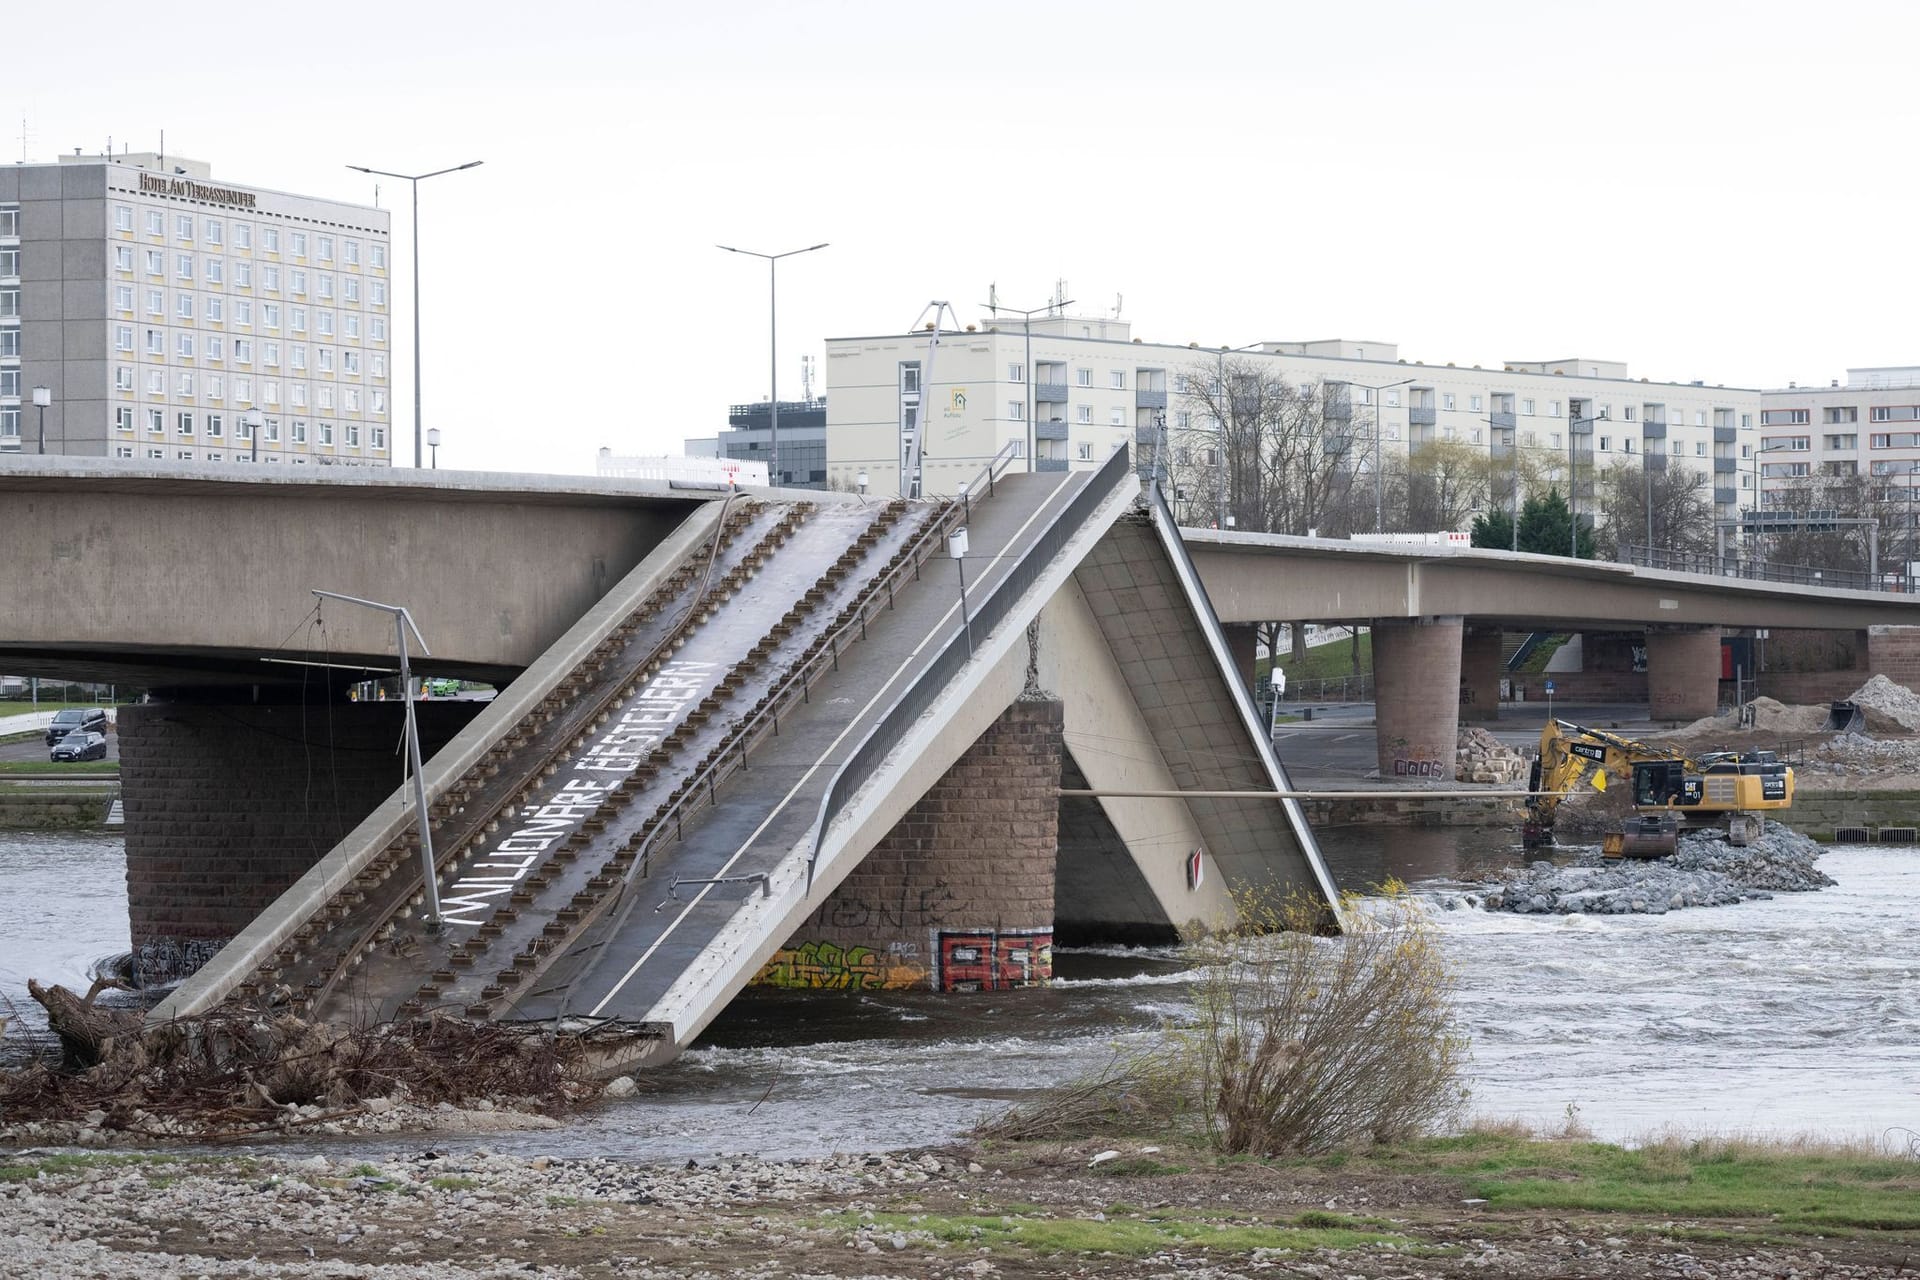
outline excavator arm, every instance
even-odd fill
[[[1568,793],[1584,782],[1601,791],[1606,791],[1608,769],[1622,772],[1643,761],[1682,759],[1676,751],[1565,721],[1551,719],[1544,727],[1529,789],[1537,793],[1529,799],[1527,820],[1522,830],[1525,844],[1550,844],[1557,807]]]

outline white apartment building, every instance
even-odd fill
[[[1097,467],[1117,446],[1153,446],[1163,413],[1172,439],[1205,427],[1180,392],[1186,379],[1211,380],[1226,361],[1271,361],[1277,376],[1307,388],[1320,381],[1344,391],[1356,435],[1351,446],[1358,470],[1369,470],[1376,413],[1382,456],[1390,459],[1428,441],[1449,440],[1486,448],[1495,462],[1519,457],[1564,480],[1571,447],[1581,499],[1591,497],[1594,471],[1623,456],[1659,468],[1681,463],[1711,475],[1716,515],[1728,519],[1750,503],[1755,476],[1749,464],[1762,408],[1759,390],[1633,379],[1621,362],[1569,359],[1463,366],[1405,361],[1394,343],[1341,340],[1261,343],[1238,349],[1142,342],[1119,320],[1056,315],[1023,322],[987,319],[941,336],[931,382],[923,383],[929,333],[831,339],[827,342],[828,484],[845,489],[865,470],[873,492],[896,492],[908,434],[922,401],[928,406],[922,475],[927,493],[950,493],[1004,446],[1015,445],[1034,470],[1063,470]]]
[[[1888,514],[1897,519],[1911,519],[1911,504],[1920,491],[1920,366],[1848,368],[1846,381],[1819,388],[1790,386],[1765,392],[1753,466],[1758,473],[1762,507],[1772,505],[1781,489],[1810,476],[1872,477],[1871,491],[1879,500],[1894,504]]]
[[[382,210],[213,181],[207,164],[170,156],[135,154],[0,167],[0,452],[44,452],[172,462],[390,465],[389,215]]]

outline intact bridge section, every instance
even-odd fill
[[[1336,897],[1299,808],[1290,799],[1061,799],[1062,777],[1112,790],[1287,789],[1163,502],[1140,503],[1124,451],[1096,472],[983,476],[972,502],[855,504],[735,498],[701,507],[438,752],[426,767],[441,919],[432,923],[406,789],[391,793],[155,1012],[161,1018],[239,1004],[358,1024],[431,1015],[562,1025],[601,1036],[609,1069],[662,1060],[687,1045],[743,985],[997,988],[1047,980],[1054,937],[1163,937],[1231,922],[1235,884]],[[964,561],[949,557],[949,534],[969,531]]]

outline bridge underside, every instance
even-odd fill
[[[1300,889],[1332,902],[1333,889],[1297,805],[1277,800],[1061,799],[1062,779],[1102,790],[1284,789],[1285,783],[1163,505],[1140,506],[1122,453],[1099,473],[1006,476],[968,511],[949,504],[714,504],[690,518],[450,740],[426,767],[443,931],[425,929],[426,892],[403,791],[394,791],[156,1012],[164,1018],[238,1001],[360,1022],[443,1011],[462,1017],[615,1026],[640,1037],[632,1056],[655,1061],[684,1047],[744,984],[1002,986],[1046,978],[1056,925],[1076,937],[1159,938],[1232,920],[1232,887]],[[938,553],[962,522],[970,529],[965,605],[958,568]]]

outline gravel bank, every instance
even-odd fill
[[[1815,865],[1822,851],[1814,841],[1770,822],[1761,838],[1745,848],[1735,848],[1714,832],[1682,836],[1678,852],[1667,859],[1607,861],[1596,852],[1584,853],[1570,866],[1538,860],[1526,868],[1498,871],[1481,880],[1485,893],[1450,896],[1442,902],[1447,909],[1479,906],[1491,911],[1542,914],[1660,914],[1687,908],[1731,905],[1747,900],[1771,898],[1774,892],[1807,892],[1835,883]]]
[[[1155,1146],[1107,1150],[1083,1144],[1026,1157],[946,1151],[775,1162],[741,1158],[685,1167],[423,1153],[373,1164],[343,1158],[83,1161],[57,1156],[0,1163],[0,1274],[50,1280],[136,1276],[144,1280],[323,1277],[368,1280],[451,1280],[455,1278],[896,1277],[926,1280],[1087,1275],[1111,1279],[1285,1275],[1376,1280],[1506,1277],[1860,1278],[1898,1275],[1897,1242],[1780,1241],[1765,1223],[1678,1222],[1669,1214],[1585,1218],[1535,1210],[1490,1214],[1452,1178],[1368,1175],[1246,1162],[1194,1170],[1157,1163]],[[1350,1224],[1378,1241],[1336,1247],[1270,1247],[1278,1234]],[[1026,1243],[1022,1231],[1081,1231],[1078,1245]]]

